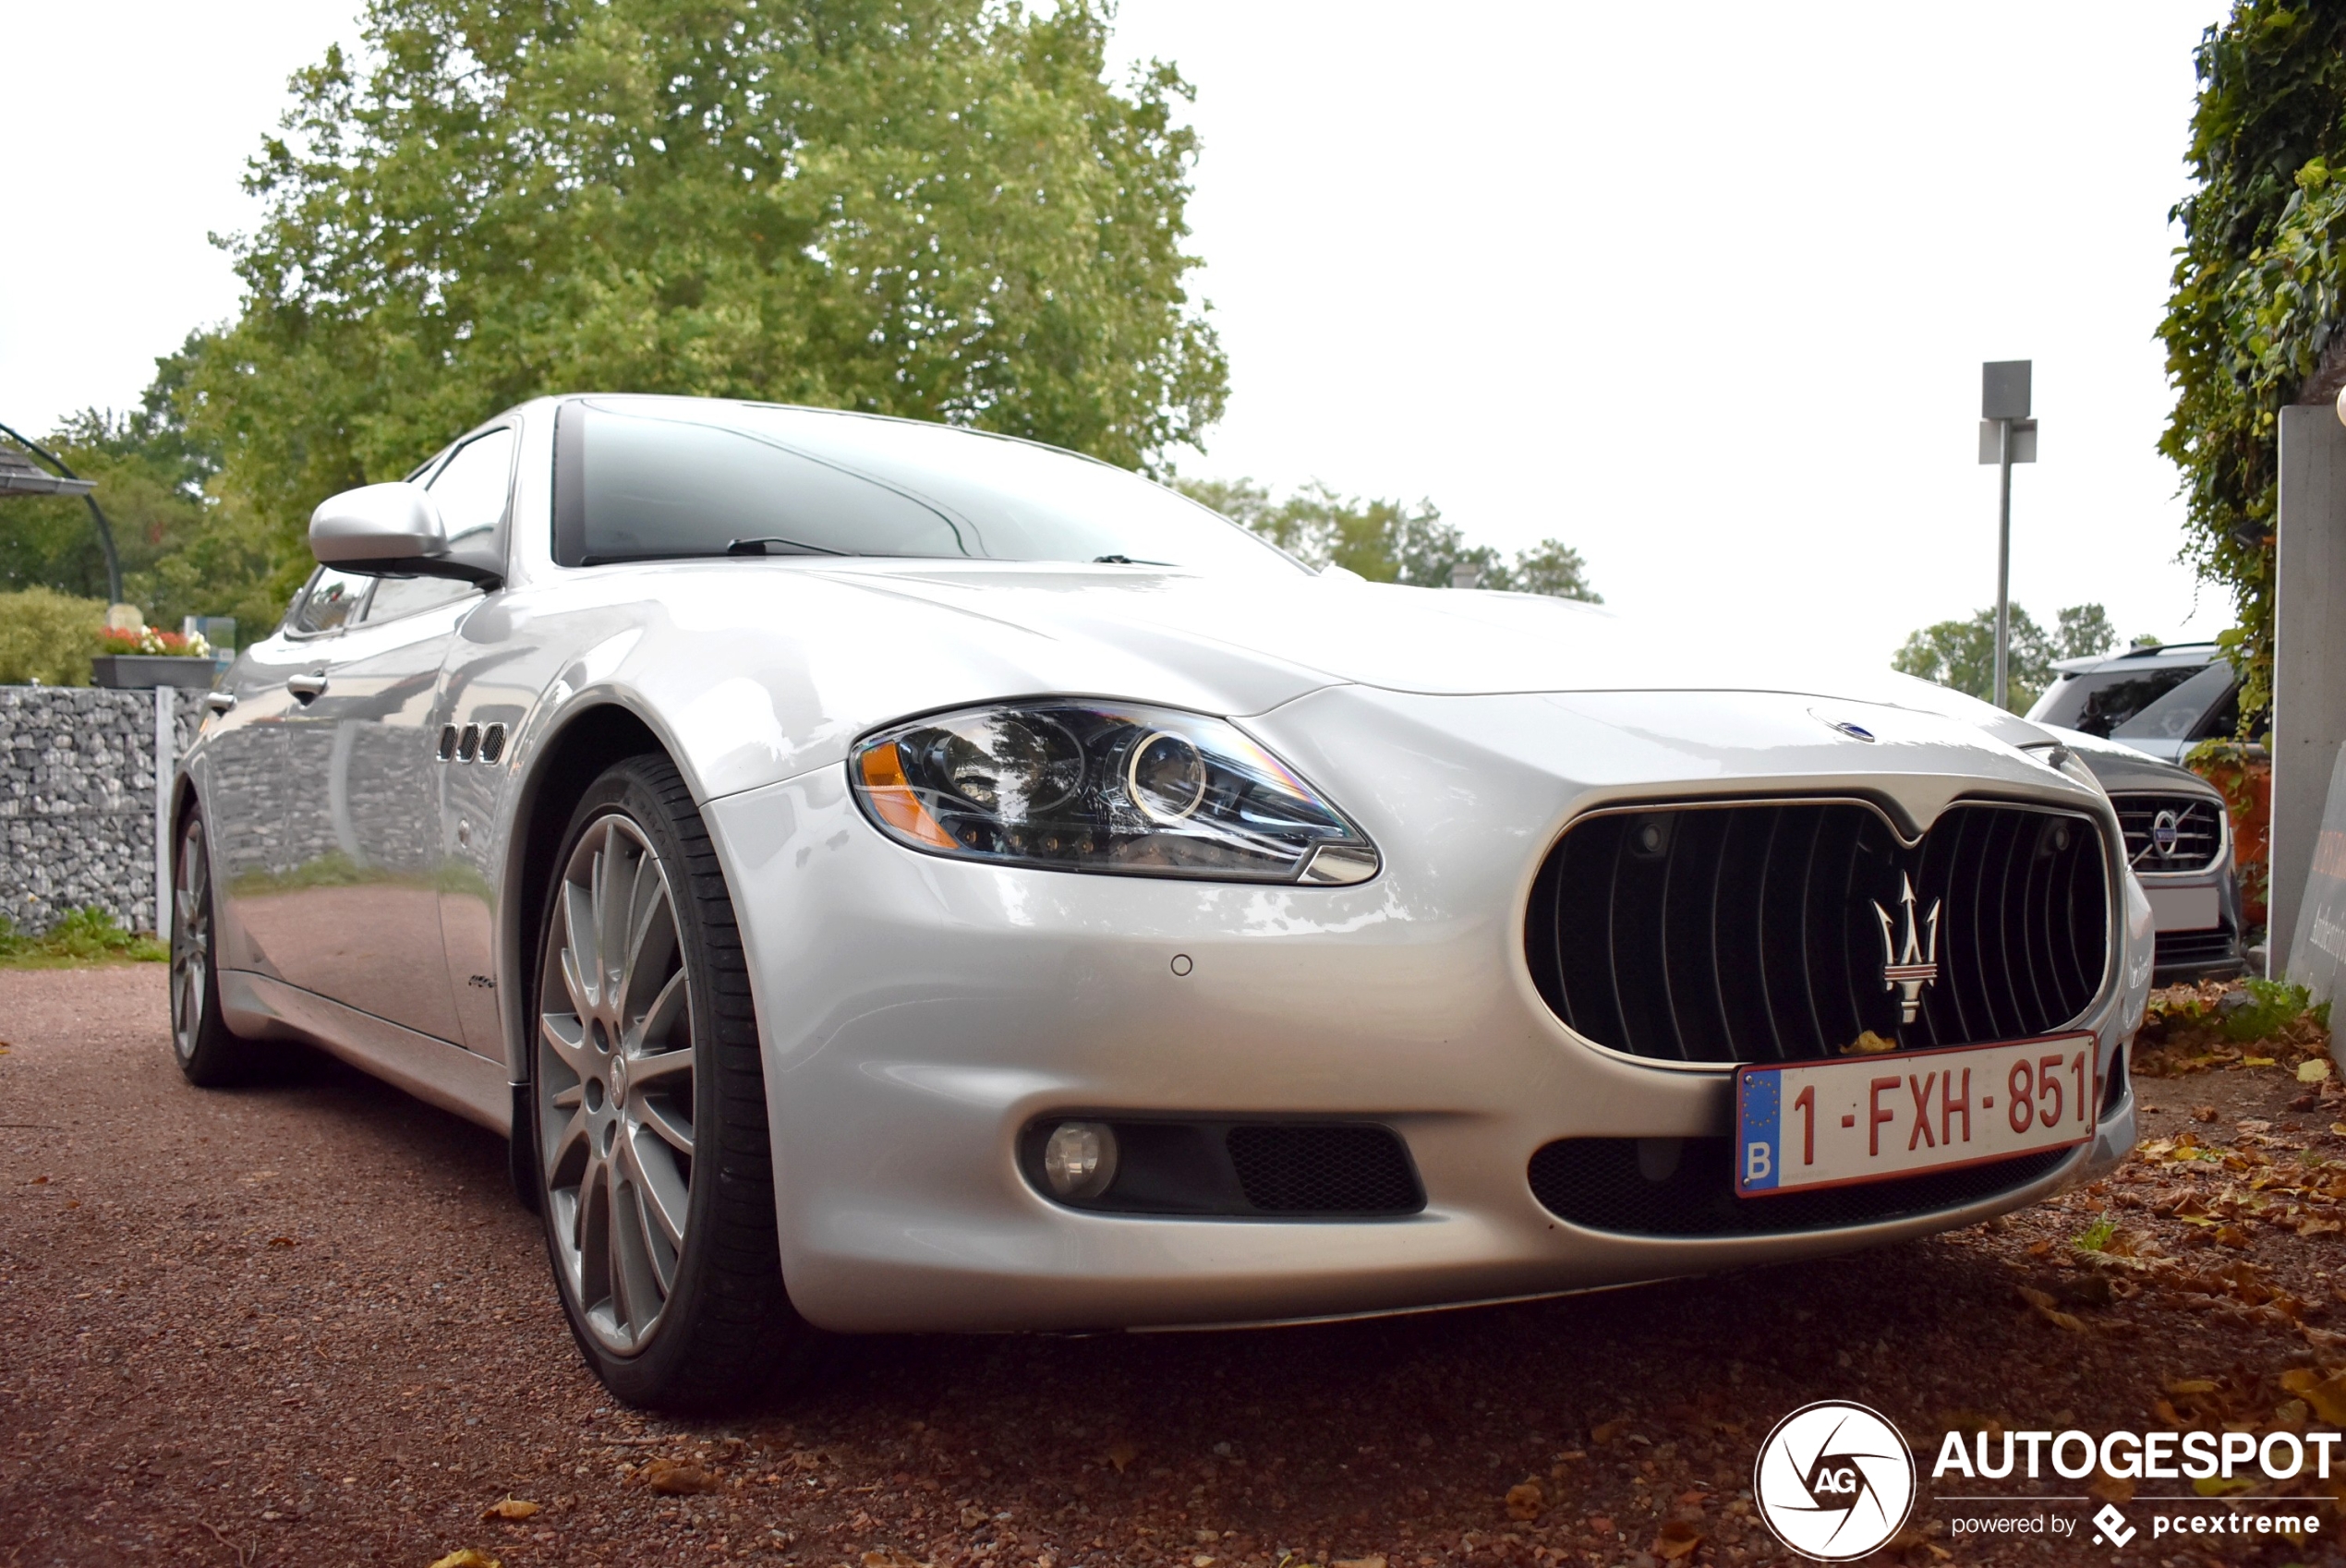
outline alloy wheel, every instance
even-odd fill
[[[191,817],[184,827],[174,886],[170,948],[171,1008],[175,1045],[183,1062],[194,1056],[203,1021],[207,996],[211,939],[208,857],[200,821]]]
[[[614,813],[595,819],[579,838],[562,874],[540,983],[535,1086],[538,1150],[558,1260],[589,1332],[610,1351],[627,1356],[641,1350],[658,1329],[674,1291],[685,1242],[695,1152],[695,1049],[689,974],[667,870],[640,828],[625,814]]]

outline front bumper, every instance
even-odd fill
[[[884,839],[865,821],[834,767],[707,805],[738,911],[762,1030],[784,1272],[794,1304],[818,1326],[847,1331],[1094,1329],[1299,1320],[1523,1297],[1826,1254],[1940,1230],[2025,1204],[2122,1158],[2134,1140],[2131,1094],[2105,1102],[2096,1138],[2038,1181],[1977,1203],[1892,1221],[1788,1235],[1659,1238],[1581,1229],[1534,1199],[1527,1167],[1542,1145],[1566,1137],[1705,1138],[1729,1130],[1732,1075],[1620,1056],[1573,1037],[1540,1000],[1521,957],[1523,903],[1542,855],[1573,814],[1618,800],[1852,790],[1894,800],[1925,823],[1958,795],[1988,793],[2091,805],[2067,780],[1946,720],[1836,704],[1895,744],[1861,749],[1808,714],[1812,699],[1685,694],[1625,698],[1428,698],[1335,687],[1248,724],[1354,814],[1385,850],[1385,873],[1355,888],[1252,887],[1006,869],[916,853]],[[1428,1199],[1421,1213],[1366,1221],[1138,1217],[1078,1212],[1047,1200],[1019,1173],[1018,1135],[1037,1116],[1078,1110],[1167,1115],[1355,1117],[1388,1125],[1405,1139]],[[2139,1021],[2148,977],[2148,907],[2129,878],[2120,971],[2078,1026],[2096,1031],[2105,1074]]]

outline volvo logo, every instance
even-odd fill
[[[1922,987],[1937,980],[1936,946],[1942,900],[1934,900],[1924,919],[1924,934],[1918,937],[1915,895],[1910,877],[1902,873],[1903,944],[1898,941],[1891,914],[1877,901],[1872,904],[1880,924],[1884,954],[1882,976],[1885,988],[1901,992],[1901,1022],[1911,1024],[1916,1020]]]
[[[2156,815],[2151,829],[2151,841],[2160,858],[2171,858],[2174,853],[2181,838],[2179,814],[2172,810],[2162,810]]]

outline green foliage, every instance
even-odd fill
[[[248,177],[266,220],[230,247],[248,293],[241,318],[201,345],[187,392],[192,432],[222,452],[217,498],[290,541],[319,498],[346,486],[397,476],[468,426],[510,403],[553,391],[599,389],[774,399],[959,422],[1061,444],[1130,467],[1153,468],[1220,416],[1227,363],[1202,308],[1186,294],[1185,211],[1194,140],[1172,117],[1191,90],[1172,67],[1154,63],[1119,91],[1104,82],[1105,6],[1070,0],[1047,14],[987,0],[369,0],[364,64],[335,51],[295,78],[295,103]]]
[[[271,585],[280,547],[210,501],[205,488],[218,471],[217,452],[187,431],[179,399],[200,339],[193,337],[181,352],[163,357],[139,407],[124,413],[89,409],[70,416],[42,442],[96,487],[96,497],[113,525],[124,571],[124,593],[151,623],[175,631],[185,615],[236,615],[246,627],[273,624],[290,591]],[[42,586],[103,602],[107,585],[103,553],[89,511],[79,497],[12,499],[0,513],[0,590]]]
[[[2081,1252],[2101,1252],[2115,1236],[2119,1227],[2114,1216],[2105,1213],[2073,1239],[2073,1248]]]
[[[2248,979],[2242,984],[2250,1003],[2221,1013],[2224,1034],[2238,1043],[2272,1037],[2307,1015],[2327,1031],[2330,1007],[2328,1001],[2316,1006],[2306,986],[2260,979]]]
[[[40,585],[11,592],[0,592],[0,684],[89,685],[91,679],[91,659],[100,652],[100,637],[107,607],[104,599],[73,597]]]
[[[126,931],[110,912],[93,905],[73,910],[40,938],[20,935],[7,917],[0,915],[0,967],[51,968],[109,961],[167,961],[169,946],[152,937]]]
[[[2183,231],[2161,335],[2177,399],[2159,447],[2183,471],[2189,529],[2183,558],[2232,593],[2239,624],[2219,637],[2243,674],[2242,735],[2249,735],[2270,697],[2279,409],[2296,399],[2334,348],[2346,276],[2346,189],[2330,170],[2346,159],[2346,7],[2285,0],[2239,0],[2226,23],[2207,30],[2195,55],[2200,88],[2186,158],[2197,187],[2174,209]]]
[[[2104,655],[2116,644],[2116,634],[2101,604],[2089,603],[2063,609],[2057,613],[2056,631],[2048,635],[2018,604],[2011,606],[2008,677],[2012,712],[2025,712],[2052,681],[2054,660]],[[1993,683],[1995,614],[1990,607],[1966,620],[1942,621],[1911,633],[1893,658],[1893,669],[1989,701]]]
[[[1266,487],[1250,478],[1231,480],[1177,479],[1181,492],[1263,536],[1313,568],[1340,567],[1373,581],[1433,587],[1453,586],[1453,568],[1471,569],[1482,589],[1542,594],[1601,604],[1602,598],[1589,585],[1584,563],[1577,551],[1552,537],[1517,555],[1511,565],[1489,546],[1468,546],[1459,528],[1446,523],[1430,499],[1409,507],[1397,501],[1348,498],[1315,481],[1274,505]]]

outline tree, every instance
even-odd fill
[[[96,485],[96,496],[115,526],[127,597],[154,624],[174,628],[185,614],[234,615],[244,633],[275,621],[284,599],[268,586],[274,544],[224,515],[205,492],[219,468],[218,452],[187,429],[178,402],[201,339],[192,336],[180,352],[158,359],[156,375],[137,407],[126,412],[88,409],[68,416],[42,442]],[[77,498],[13,499],[0,513],[0,592],[41,587],[97,600],[103,612],[107,585],[103,555],[86,509]]]
[[[369,0],[363,66],[336,50],[295,78],[295,103],[248,177],[266,220],[230,247],[247,292],[240,318],[202,344],[187,393],[191,429],[222,452],[217,498],[294,540],[311,505],[333,489],[397,476],[495,409],[544,392],[601,389],[773,399],[948,420],[1059,443],[1130,467],[1154,468],[1219,416],[1227,381],[1221,347],[1184,283],[1196,259],[1181,251],[1194,140],[1171,116],[1190,90],[1172,66],[1154,63],[1119,92],[1102,80],[1107,18],[1096,0],[1068,0],[1050,14],[969,0]]]
[[[2115,645],[2116,635],[2101,604],[2087,603],[2059,610],[2056,630],[2050,637],[2018,604],[2010,607],[2008,681],[2012,712],[2026,712],[2052,681],[2054,660],[2105,655]],[[1992,608],[1977,611],[1971,619],[1944,621],[1911,633],[1892,660],[1894,669],[1992,702],[1996,617]]]
[[[1470,546],[1429,499],[1409,507],[1397,501],[1348,498],[1315,480],[1274,505],[1267,488],[1250,478],[1176,481],[1180,491],[1259,534],[1315,569],[1336,565],[1373,581],[1449,588],[1456,568],[1467,567],[1483,588],[1548,595],[1595,603],[1603,602],[1587,582],[1586,567],[1578,552],[1552,537],[1518,555],[1510,566],[1489,546]]]
[[[2243,735],[2270,701],[2278,416],[2292,402],[2326,402],[2346,383],[2346,342],[2337,332],[2346,308],[2346,183],[2332,173],[2346,156],[2346,7],[2289,0],[2239,0],[2229,19],[2206,30],[2195,56],[2200,89],[2186,156],[2196,187],[2173,209],[2183,232],[2167,313],[2159,329],[2177,397],[2159,447],[2182,469],[2189,527],[2183,559],[2232,592],[2239,624],[2219,637],[2243,672]]]

